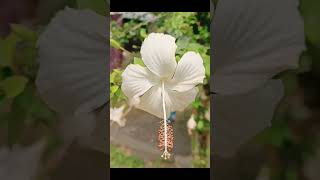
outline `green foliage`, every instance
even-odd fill
[[[111,38],[110,41],[111,48],[112,47],[118,49],[122,49],[121,45],[120,44],[120,43],[115,40]]]
[[[302,15],[304,20],[306,39],[308,40],[319,47],[320,45],[320,32],[319,34],[320,26],[320,13],[319,9],[320,5],[320,1],[316,0],[300,0],[300,11]]]
[[[107,10],[108,6],[106,0],[77,0],[78,9],[90,9],[101,15],[106,16],[107,14]]]
[[[17,36],[15,34],[11,33],[10,35],[3,39],[0,39],[0,57],[1,61],[0,62],[0,66],[4,67],[5,66],[9,66],[10,68],[13,64],[13,61],[15,54],[17,40]]]
[[[112,145],[110,147],[110,166],[114,168],[142,168],[146,165],[144,165],[144,161],[135,156],[131,155],[120,148]]]
[[[22,39],[33,42],[36,42],[38,35],[35,31],[33,31],[30,29],[22,25],[18,24],[11,24],[11,28],[12,30],[16,35]]]
[[[0,87],[3,91],[5,94],[7,98],[12,98],[18,95],[22,92],[23,92],[24,88],[28,81],[28,79],[26,77],[22,76],[12,76],[0,82]]]
[[[276,147],[280,147],[284,145],[292,140],[292,134],[290,130],[287,126],[283,125],[284,126],[274,126],[265,130],[256,137],[261,141],[261,142],[272,145]]]
[[[156,31],[160,32],[164,32],[173,35],[177,40],[176,42],[178,47],[176,52],[179,59],[188,51],[194,51],[200,54],[204,61],[204,67],[205,65],[207,80],[210,76],[210,26],[209,28],[210,20],[210,13],[196,13],[192,12],[188,13],[177,12],[169,15],[165,17],[163,21],[158,21],[159,30]]]
[[[194,35],[193,30],[193,26],[195,26],[198,21],[197,20],[196,13],[194,12],[174,12],[176,13],[172,13],[168,16],[158,21],[159,25],[157,26],[160,27],[157,32],[165,32],[169,34],[170,34],[178,39],[182,37],[190,37],[194,38],[198,37]]]
[[[22,141],[23,140],[26,129],[31,129],[43,125],[49,128],[54,126],[56,122],[56,116],[54,112],[50,110],[48,106],[41,100],[37,93],[35,81],[36,74],[38,70],[36,42],[38,38],[38,33],[25,26],[18,24],[12,24],[11,26],[12,32],[6,37],[0,40],[0,57],[1,55],[0,71],[0,129],[7,129],[8,135],[7,143],[11,146]],[[5,107],[9,108],[9,111],[4,109]]]
[[[134,57],[134,62],[133,63],[141,66],[145,66],[145,64],[144,64],[142,59],[140,58]]]
[[[210,122],[209,120],[205,118],[205,114],[208,110],[207,105],[208,102],[205,102],[199,97],[198,96],[192,104],[193,109],[194,107],[195,119],[195,120],[197,124],[196,129],[198,133],[203,134],[208,134],[210,130]]]
[[[313,98],[317,97],[319,93],[308,93],[313,89],[318,89],[318,84],[312,80],[313,76],[319,77],[320,69],[320,34],[320,13],[318,9],[320,2],[316,0],[300,0],[299,10],[304,20],[304,26],[307,49],[300,55],[300,65],[299,69],[282,72],[277,78],[280,78],[283,82],[285,89],[285,98],[279,105],[272,122],[272,126],[260,134],[256,137],[262,142],[273,148],[274,151],[272,159],[275,159],[275,162],[281,162],[278,168],[270,166],[272,176],[272,180],[301,180],[304,175],[304,166],[306,161],[314,156],[317,149],[318,149],[317,144],[318,139],[315,135],[317,131],[315,127],[316,123],[309,120],[317,117],[310,112],[309,117],[303,116],[298,121],[295,114],[300,113],[306,109],[309,112],[315,111],[308,102]],[[307,78],[303,78],[303,81],[299,78],[307,76]],[[297,98],[302,101],[296,101]]]
[[[123,70],[115,69],[113,69],[110,75],[110,100],[112,105],[114,106],[119,105],[119,104],[124,102],[127,98],[126,97],[121,90],[121,86],[122,80],[121,73],[122,75]]]

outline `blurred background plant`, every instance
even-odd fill
[[[9,146],[13,146],[14,144],[30,142],[30,140],[25,139],[26,134],[34,133],[33,129],[45,129],[49,130],[48,132],[37,132],[43,135],[49,134],[51,128],[55,125],[57,119],[55,113],[50,110],[47,106],[40,98],[37,93],[35,82],[36,75],[38,70],[36,41],[38,37],[38,32],[20,24],[11,24],[10,28],[11,30],[7,35],[0,39],[0,102],[1,110],[0,127],[2,132],[7,132],[7,138],[6,142]]]
[[[306,49],[300,56],[300,65],[298,69],[293,71],[287,71],[282,73],[277,77],[283,80],[285,87],[285,96],[278,109],[272,122],[272,127],[262,133],[262,140],[267,146],[269,150],[268,154],[269,158],[270,179],[275,180],[294,180],[319,179],[319,172],[314,169],[319,167],[307,167],[309,163],[319,152],[320,145],[319,136],[320,123],[319,119],[320,95],[320,89],[319,85],[320,79],[320,19],[320,13],[318,9],[320,6],[320,2],[316,0],[300,0],[299,10],[304,21]],[[314,172],[310,174],[310,169]]]
[[[108,8],[107,3],[103,0],[62,0],[54,1],[46,0],[42,1],[36,0],[24,0],[20,1],[12,0],[1,1],[0,12],[1,10],[0,25],[0,140],[1,150],[8,148],[15,154],[15,150],[22,154],[20,159],[24,159],[27,157],[22,157],[33,144],[39,141],[45,142],[44,151],[33,152],[35,157],[41,157],[42,162],[46,165],[51,166],[49,161],[53,153],[63,144],[62,140],[57,131],[57,126],[59,122],[57,114],[50,109],[39,96],[36,86],[35,81],[38,71],[38,56],[37,41],[39,36],[55,14],[67,6],[77,9],[81,9],[88,8],[105,16]],[[22,164],[18,164],[22,172],[21,176],[26,178],[32,175],[24,173],[35,173],[33,172],[28,172],[22,168],[26,168]],[[8,179],[2,175],[12,178],[8,172],[2,171],[0,178]],[[1,162],[0,169],[6,169],[7,164]],[[14,157],[12,157],[12,164],[16,163]],[[5,151],[1,151],[3,157],[6,155]],[[13,173],[20,173],[18,170]],[[5,162],[10,160],[3,159]],[[16,147],[22,148],[17,150]]]
[[[110,41],[111,47],[111,60],[110,67],[111,71],[110,78],[110,90],[111,104],[113,108],[118,108],[123,104],[127,104],[127,110],[131,107],[121,90],[121,74],[123,70],[130,63],[138,64],[145,67],[140,55],[140,47],[145,37],[151,32],[166,33],[175,37],[177,46],[176,57],[178,62],[183,54],[188,51],[199,52],[204,61],[206,76],[203,84],[199,86],[199,95],[192,105],[185,111],[190,111],[194,119],[195,127],[189,128],[192,143],[192,147],[185,148],[192,148],[193,153],[193,167],[208,167],[208,160],[210,149],[209,138],[210,140],[210,113],[208,108],[209,103],[209,88],[210,66],[210,31],[209,27],[210,23],[210,12],[199,13],[191,12],[175,12],[173,13],[111,13],[111,37]],[[188,119],[184,119],[187,123]]]

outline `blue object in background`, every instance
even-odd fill
[[[175,121],[176,119],[176,112],[171,112],[169,118],[167,119],[167,123],[171,123]]]

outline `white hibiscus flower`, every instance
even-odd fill
[[[199,90],[195,86],[200,83],[202,83],[205,76],[205,70],[201,56],[197,53],[193,52],[188,52],[183,55],[177,65],[175,57],[175,53],[177,46],[175,43],[175,38],[170,35],[159,33],[151,33],[143,42],[141,48],[141,53],[142,59],[146,67],[143,67],[139,65],[131,64],[127,66],[122,75],[123,80],[121,89],[130,100],[134,97],[140,97],[140,101],[136,107],[152,114],[160,118],[164,119],[164,127],[165,139],[166,137],[166,120],[169,116],[170,112],[184,110],[195,98]],[[165,141],[165,146],[164,157],[166,157],[166,138]]]
[[[140,102],[137,107],[150,113],[160,118],[164,117],[162,108],[164,98],[166,113],[166,118],[172,111],[181,111],[195,99],[198,91],[195,86],[200,83],[202,83],[205,76],[205,71],[202,58],[198,53],[192,52],[188,52],[184,54],[178,64],[175,59],[175,52],[177,47],[175,43],[175,38],[169,35],[158,33],[151,33],[144,41],[141,47],[141,53],[142,59],[146,67],[143,67],[139,65],[131,64],[126,68],[122,75],[123,79],[122,86],[122,90],[126,96],[132,99],[133,97],[140,96]]]
[[[283,95],[283,86],[281,81],[272,79],[274,76],[284,70],[297,68],[299,57],[304,48],[304,37],[303,22],[298,11],[298,0],[244,0],[240,1],[226,0],[220,0],[217,5],[211,29],[213,33],[212,47],[214,52],[214,57],[211,84],[211,91],[217,93],[211,97],[214,105],[214,134],[215,144],[214,153],[227,156],[233,155],[241,145],[269,125],[276,107]]]

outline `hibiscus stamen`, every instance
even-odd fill
[[[170,152],[169,154],[167,147],[168,149],[167,138],[167,123],[166,110],[165,105],[164,90],[164,81],[162,81],[162,101],[164,118],[163,123],[164,121],[164,151],[162,155],[160,156],[165,159],[165,160],[170,158]]]

